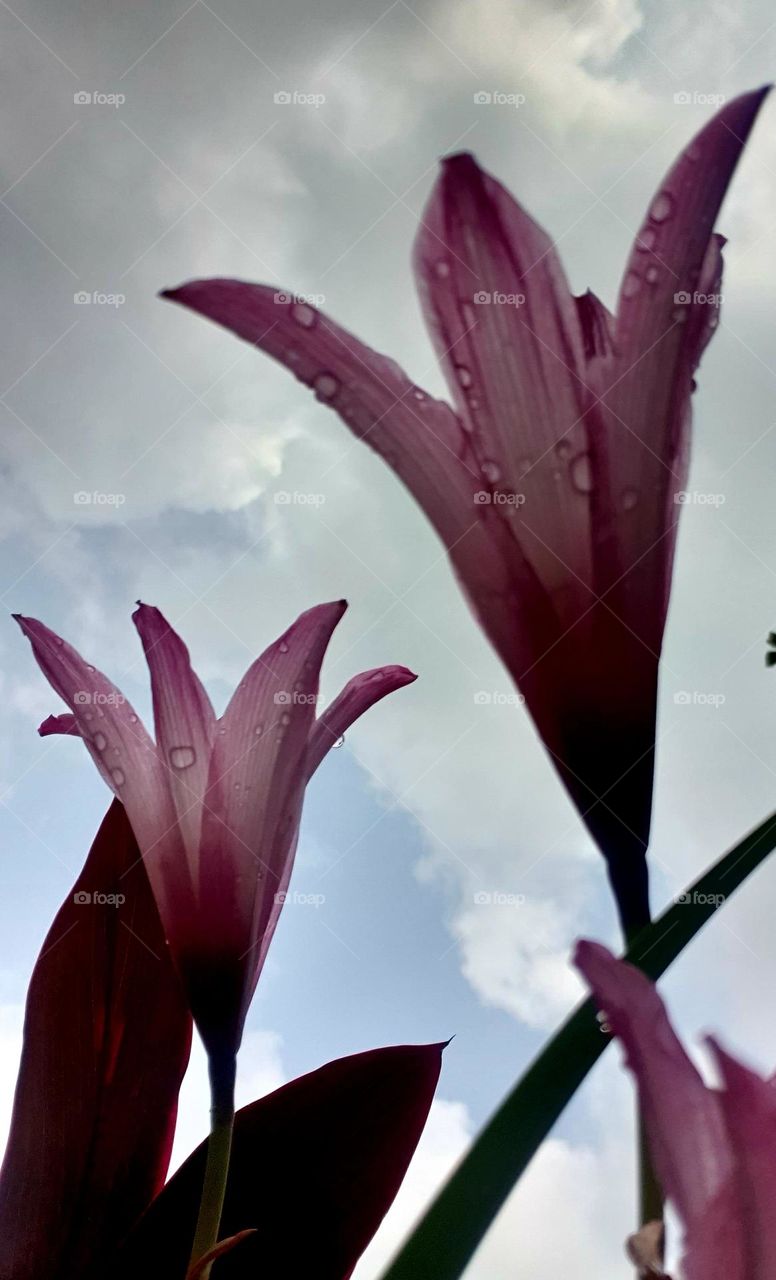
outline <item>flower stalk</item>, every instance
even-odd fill
[[[192,1267],[217,1244],[228,1178],[234,1118],[234,1092],[236,1068],[236,1057],[228,1053],[220,1059],[212,1055],[209,1061],[211,1096],[211,1126],[202,1194],[190,1261]],[[212,1263],[199,1273],[203,1280],[208,1280]]]

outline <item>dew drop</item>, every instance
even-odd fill
[[[622,293],[623,298],[627,299],[636,295],[640,288],[641,282],[640,277],[633,271],[627,273],[623,284]]]
[[[281,641],[278,646],[279,652],[284,654],[289,652],[289,648],[287,641]]]
[[[319,397],[326,400],[333,398],[339,389],[340,384],[337,378],[328,373],[321,373],[314,378],[313,386],[314,390]]]
[[[281,715],[280,719],[280,723],[286,727],[290,722],[291,718],[289,713],[286,712]]]
[[[297,303],[292,306],[291,314],[294,321],[304,328],[311,328],[315,324],[316,318],[316,313],[310,306],[304,303]]]
[[[456,368],[456,372],[460,385],[464,388],[471,387],[473,379],[470,370],[465,365],[458,365]]]
[[[125,781],[125,776],[122,770],[118,768],[111,769],[111,777],[115,785],[121,787]]]
[[[134,724],[138,723],[138,719],[137,715],[131,713],[130,718],[130,722]]]
[[[701,153],[701,149],[696,143],[692,143],[687,149],[685,154],[687,159],[692,162],[697,161],[700,157]]]
[[[259,723],[254,730],[255,735],[260,738],[264,731],[264,727],[263,723]]]
[[[680,324],[686,322],[687,312],[687,308],[683,306],[677,306],[674,310],[672,314],[673,321]]]
[[[584,494],[590,493],[594,486],[593,473],[589,454],[580,452],[572,461],[570,465],[571,482],[577,491]]]
[[[169,759],[172,766],[177,769],[185,769],[193,765],[196,759],[196,754],[193,748],[188,745],[172,747],[169,753]]]
[[[337,749],[342,747],[345,743],[345,737],[343,734],[335,744],[334,742],[334,748]]]
[[[637,251],[642,252],[651,251],[655,246],[657,239],[657,233],[654,228],[645,227],[639,235],[636,246]]]
[[[556,450],[557,456],[561,459],[565,459],[570,455],[572,446],[569,440],[564,438],[556,446]]]
[[[450,272],[450,267],[448,261],[441,259],[435,263],[434,268],[436,275],[441,278],[445,278],[449,276]]]
[[[650,209],[649,214],[653,221],[660,223],[664,222],[671,216],[674,206],[673,198],[669,193],[664,191],[658,194],[653,203]]]
[[[501,469],[495,461],[489,460],[484,460],[481,465],[481,470],[484,478],[489,482],[493,484],[497,483],[501,476]]]
[[[419,388],[415,387],[413,390],[413,395],[415,399],[420,402],[424,401],[426,397],[425,393]]]
[[[628,487],[623,491],[621,499],[623,510],[628,511],[633,510],[637,504],[639,497],[638,490],[632,487]]]
[[[645,278],[649,284],[654,284],[659,278],[659,271],[658,267],[652,264],[647,267],[645,274]]]
[[[95,746],[98,751],[104,751],[107,746],[107,738],[102,732],[98,731],[95,735],[93,741]]]
[[[57,646],[62,646],[64,642],[62,638],[58,637],[57,636],[55,642]]]

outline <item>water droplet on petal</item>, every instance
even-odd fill
[[[556,446],[556,452],[559,458],[564,459],[570,455],[572,447],[570,440],[563,438]]]
[[[418,401],[425,401],[426,397],[425,393],[419,388],[415,387],[413,390],[413,394],[414,398]]]
[[[672,313],[672,318],[675,323],[683,323],[686,321],[687,313],[687,308],[683,306],[677,306]]]
[[[107,746],[107,738],[102,732],[98,731],[95,735],[93,741],[95,746],[98,751],[104,751]]]
[[[337,749],[342,747],[345,743],[345,737],[343,734],[335,744],[334,742],[334,748]]]
[[[639,276],[634,271],[629,271],[626,276],[623,284],[622,293],[623,298],[630,298],[636,295],[640,289],[641,281]]]
[[[584,494],[589,494],[594,486],[594,480],[590,457],[588,453],[584,452],[577,455],[570,464],[570,471],[572,483],[577,491]]]
[[[172,766],[177,769],[186,769],[195,763],[196,758],[196,754],[192,746],[186,745],[171,748],[169,752],[169,759]]]
[[[281,641],[278,646],[279,652],[284,654],[289,652],[289,647],[287,641]]]
[[[674,206],[674,201],[672,196],[667,192],[661,192],[656,197],[650,209],[649,214],[653,221],[660,223],[664,222],[671,216]]]
[[[493,484],[497,483],[501,475],[501,469],[496,461],[490,460],[484,460],[481,465],[481,470],[484,478],[489,482]]]
[[[435,263],[434,268],[436,275],[441,278],[449,277],[450,269],[449,263],[444,259],[440,259]]]
[[[465,365],[458,365],[456,368],[456,372],[459,382],[462,387],[467,388],[471,386],[473,380],[470,370]]]
[[[659,278],[659,271],[658,267],[652,264],[647,267],[645,274],[645,278],[649,284],[654,284]]]
[[[630,511],[637,505],[639,497],[638,490],[632,487],[628,487],[623,491],[621,499],[623,510]]]
[[[57,636],[55,642],[57,646],[62,646],[64,642],[62,638],[58,637]]]
[[[134,724],[138,723],[138,718],[136,714],[131,714],[130,717],[130,722]]]
[[[291,718],[289,713],[286,712],[281,715],[280,719],[280,723],[286,727],[290,722]]]
[[[263,723],[259,723],[255,728],[254,732],[257,737],[263,735],[264,727]]]
[[[111,770],[111,777],[115,785],[119,787],[123,785],[126,779],[122,769],[116,768]]]
[[[637,240],[636,247],[637,251],[642,252],[651,251],[655,246],[657,239],[657,233],[655,229],[651,227],[646,227],[640,233]]]
[[[313,383],[314,392],[322,399],[327,400],[332,398],[336,394],[339,389],[339,383],[338,379],[329,373],[322,373],[317,375]]]
[[[291,312],[293,320],[304,328],[312,328],[316,321],[316,313],[309,305],[302,303],[298,303],[293,305]]]
[[[687,159],[692,162],[697,161],[700,157],[701,153],[701,149],[699,145],[693,142],[687,149],[685,154]]]

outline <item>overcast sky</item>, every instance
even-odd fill
[[[469,148],[555,236],[575,291],[591,286],[611,306],[627,249],[665,168],[718,101],[772,78],[776,31],[766,3],[541,3],[537,0],[371,0],[255,6],[246,0],[9,5],[0,0],[0,220],[6,325],[1,379],[3,603],[59,629],[147,711],[147,678],[129,613],[136,597],[158,605],[181,631],[219,708],[250,661],[306,606],[343,595],[351,601],[323,675],[329,696],[355,671],[387,661],[409,664],[421,678],[372,711],[331,755],[310,789],[293,887],[322,901],[287,906],[254,1004],[240,1070],[243,1100],[336,1056],[381,1044],[452,1036],[427,1134],[395,1209],[356,1275],[371,1280],[436,1184],[580,991],[566,961],[575,936],[617,937],[601,864],[521,708],[509,704],[510,683],[463,604],[435,535],[391,473],[282,370],[217,328],[156,298],[157,291],[197,275],[237,275],[305,293],[434,392],[444,391],[415,303],[410,247],[441,154]],[[657,907],[776,806],[776,677],[763,669],[765,634],[776,625],[775,154],[773,106],[766,106],[718,224],[728,241],[722,323],[701,367],[690,491],[702,497],[684,509],[662,675],[652,867]],[[89,846],[108,796],[78,742],[35,737],[39,719],[58,709],[10,617],[0,627],[0,667],[6,712],[0,744],[0,1032],[7,1113],[26,985],[41,941]],[[621,1243],[633,1224],[631,1091],[613,1050],[595,1070],[468,1270],[469,1280],[626,1275]],[[683,1031],[694,1044],[711,1027],[742,1056],[769,1070],[775,1065],[776,865],[765,866],[678,963],[664,985]],[[181,1157],[206,1131],[206,1098],[199,1054],[187,1083],[177,1151]],[[512,895],[511,904],[478,903],[482,895]],[[480,91],[517,100],[478,105]]]

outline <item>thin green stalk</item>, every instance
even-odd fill
[[[234,1118],[234,1089],[236,1069],[236,1059],[232,1056],[220,1061],[210,1058],[209,1065],[211,1092],[211,1126],[201,1200],[190,1261],[192,1266],[217,1243],[227,1184]],[[210,1264],[202,1273],[202,1280],[208,1280],[210,1269]]]
[[[602,1034],[592,1001],[588,999],[576,1010],[531,1065],[485,1127],[384,1274],[383,1280],[458,1280],[508,1196],[569,1101],[611,1039]],[[625,957],[654,980],[659,978],[716,911],[776,847],[776,817],[774,813],[727,853],[663,914],[636,936]]]

